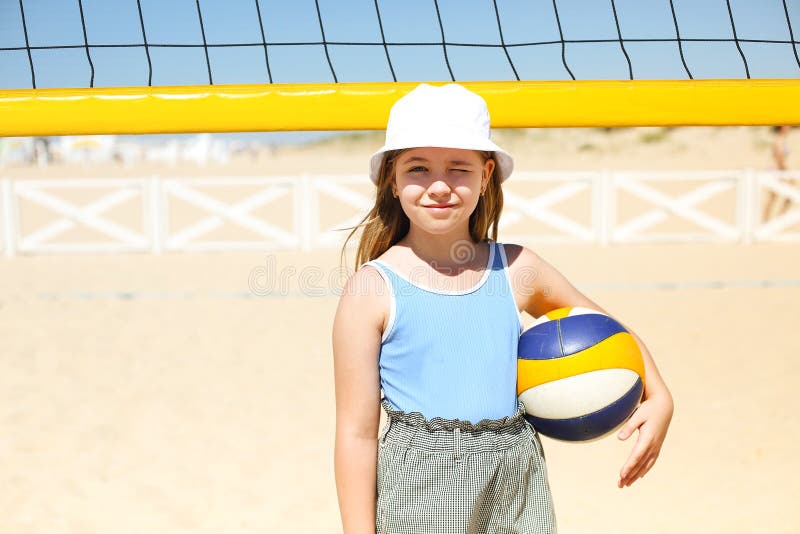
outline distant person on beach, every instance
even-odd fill
[[[789,150],[788,143],[788,136],[792,127],[787,125],[771,127],[775,135],[772,146],[772,153],[775,164],[775,170],[780,172],[789,170],[788,163]],[[771,188],[768,192],[768,198],[764,209],[763,220],[768,221],[772,216],[773,207],[780,195]],[[783,197],[783,201],[775,214],[780,215],[787,211],[791,203],[791,199],[787,197]],[[783,177],[779,179],[789,185],[794,185],[795,180]]]
[[[39,168],[47,167],[52,161],[51,143],[49,137],[33,137],[33,150],[30,162],[32,165],[33,163],[37,164]]]

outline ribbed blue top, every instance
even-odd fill
[[[417,411],[429,419],[436,417],[465,420],[476,423],[483,419],[497,419],[514,415],[518,408],[516,392],[517,350],[522,327],[507,272],[505,251],[499,243],[489,242],[490,247],[487,265],[481,280],[472,288],[462,291],[445,291],[422,286],[377,259],[364,263],[378,269],[390,290],[391,302],[390,316],[382,340],[379,362],[381,387],[385,398],[394,408],[409,412]]]

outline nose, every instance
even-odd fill
[[[439,178],[433,181],[428,188],[429,195],[434,196],[449,195],[451,191],[449,184],[443,179]]]

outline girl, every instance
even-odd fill
[[[792,127],[786,125],[772,127],[772,131],[775,135],[772,146],[772,154],[775,164],[775,168],[779,173],[789,170],[788,163],[789,149],[788,136]],[[767,190],[767,199],[764,209],[762,221],[767,222],[773,217],[773,206],[779,199],[778,193],[769,187]],[[782,202],[774,216],[780,216],[787,211],[791,203],[790,197],[784,197]],[[779,176],[780,181],[785,183],[790,186],[794,185],[795,180],[789,178],[784,176]]]
[[[367,216],[357,253],[358,269],[345,285],[334,320],[333,337],[336,396],[335,476],[344,533],[551,533],[557,530],[539,435],[523,417],[524,407],[516,397],[516,349],[522,326],[519,313],[523,310],[536,317],[563,306],[583,306],[606,312],[572,286],[558,271],[526,247],[495,242],[502,203],[501,184],[513,171],[513,158],[490,140],[488,108],[481,97],[456,84],[434,87],[422,84],[401,99],[391,109],[384,146],[371,158],[370,177],[377,187],[376,204]],[[634,334],[645,358],[647,380],[644,401],[618,434],[623,440],[639,429],[638,441],[620,473],[619,487],[628,486],[650,470],[658,455],[672,415],[672,398],[643,342]],[[388,421],[378,436],[380,406],[387,412]]]

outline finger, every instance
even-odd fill
[[[637,428],[638,428],[644,423],[645,419],[639,414],[639,410],[637,410],[620,429],[617,435],[618,439],[623,440],[623,441],[629,438]]]
[[[625,468],[624,467],[620,475],[621,482],[622,486],[629,486],[635,479],[637,474],[640,470],[642,464],[641,462],[637,462]]]
[[[627,476],[624,480],[624,485],[628,486],[632,485],[635,481],[642,477],[646,471],[646,467],[650,460],[649,455],[640,462],[629,472]]]
[[[657,460],[659,453],[655,452],[648,455],[647,457],[636,470],[631,472],[628,476],[628,478],[625,482],[627,486],[631,485],[637,480],[644,477],[651,469]]]
[[[657,454],[653,454],[647,458],[643,465],[641,469],[637,474],[637,478],[643,478],[651,469],[655,463],[657,458]]]
[[[647,433],[640,430],[637,441],[628,459],[621,469],[620,475],[621,479],[628,479],[642,464],[648,455],[651,448],[652,439]]]
[[[645,457],[648,449],[646,441],[642,439],[641,434],[631,453],[622,468],[620,474],[621,478],[627,478],[641,463]]]

